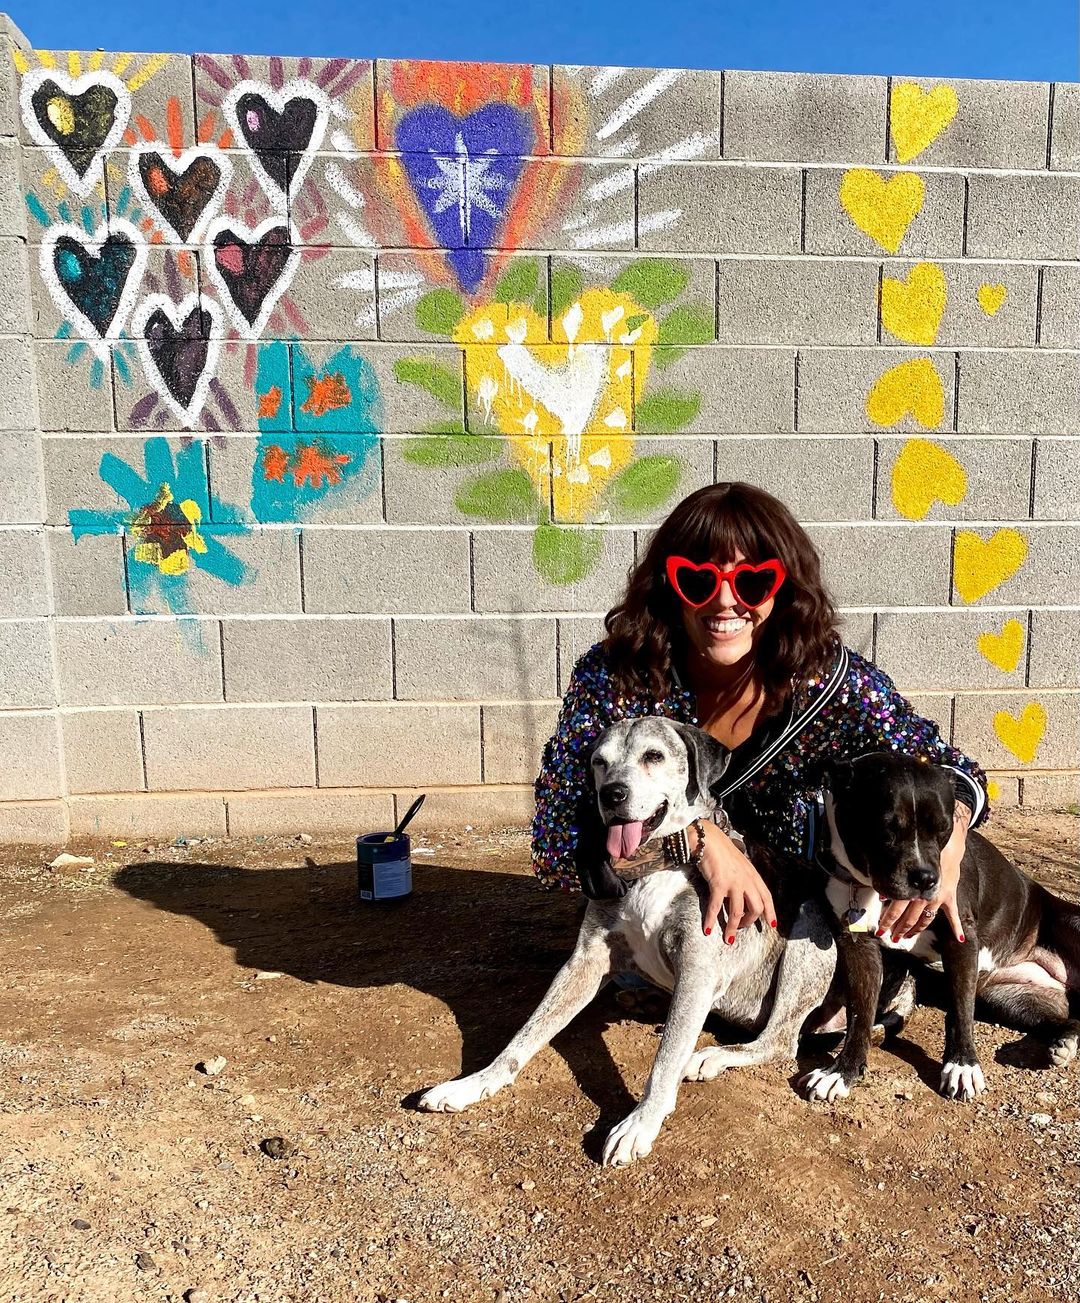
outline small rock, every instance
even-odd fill
[[[76,1218],[71,1221],[72,1228],[79,1230],[88,1230],[91,1228],[89,1222],[80,1218]]]
[[[1051,1115],[1044,1113],[1035,1113],[1030,1116],[1028,1120],[1033,1125],[1041,1128],[1046,1127],[1052,1124],[1053,1120]]]
[[[184,846],[188,844],[188,839],[182,836],[179,836],[174,840],[173,845],[178,846]]]
[[[74,867],[91,866],[95,863],[93,857],[79,856],[72,855],[65,852],[60,854],[50,862],[49,867],[55,868],[64,867]]]
[[[200,1199],[195,1202],[196,1209],[205,1210],[209,1208],[209,1201],[205,1199]]]
[[[279,971],[259,971],[254,975],[254,980],[259,981],[267,981],[276,979],[282,977],[283,973]]]
[[[296,839],[303,844],[307,845],[312,843],[313,838],[310,834],[304,833],[300,833]]]
[[[182,1296],[186,1303],[211,1303],[211,1297],[208,1291],[198,1288],[193,1288],[186,1291]]]
[[[256,1097],[251,1094],[242,1095],[237,1102],[242,1106],[249,1107],[256,1102]]]
[[[135,1264],[138,1270],[145,1272],[153,1272],[157,1270],[157,1265],[153,1258],[148,1254],[144,1252],[138,1252],[135,1257]]]
[[[276,1160],[288,1159],[297,1153],[297,1146],[292,1142],[280,1136],[265,1138],[260,1144],[260,1149],[269,1157]]]
[[[530,1179],[525,1179],[519,1183],[519,1188],[524,1191],[532,1191],[535,1187],[535,1182]]]
[[[221,1073],[227,1065],[227,1061],[225,1057],[221,1056],[216,1056],[200,1062],[196,1066],[197,1070],[208,1076],[215,1076]]]

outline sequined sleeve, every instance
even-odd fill
[[[850,664],[849,677],[838,703],[838,708],[853,712],[859,719],[850,756],[872,749],[893,750],[909,756],[925,758],[954,772],[957,798],[972,808],[972,827],[984,821],[989,812],[986,775],[979,764],[943,740],[936,723],[919,715],[908,700],[899,693],[889,676],[855,652],[849,652]]]

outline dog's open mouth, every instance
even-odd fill
[[[607,850],[611,859],[627,860],[632,858],[640,846],[662,822],[668,812],[668,803],[665,799],[651,817],[644,821],[613,822],[608,826],[607,837]]]

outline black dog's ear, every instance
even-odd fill
[[[614,871],[606,847],[606,829],[599,813],[590,752],[586,760],[586,790],[581,798],[577,812],[578,836],[574,859],[583,895],[591,899],[618,899],[627,892],[627,885]]]
[[[687,752],[688,764],[687,801],[691,806],[715,801],[714,789],[718,787],[729,762],[731,751],[704,730],[697,727],[673,721],[669,721],[684,743]]]
[[[854,776],[854,765],[851,761],[833,760],[828,762],[825,771],[822,785],[824,790],[829,791],[836,795],[842,795],[850,789]]]

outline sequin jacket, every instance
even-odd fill
[[[735,752],[720,795],[723,807],[737,828],[782,852],[811,861],[822,824],[820,794],[827,763],[876,750],[893,750],[930,760],[955,771],[957,796],[973,809],[972,827],[983,820],[987,812],[986,777],[979,765],[942,740],[936,724],[918,715],[885,673],[857,653],[840,645],[830,672],[796,683],[783,727],[774,730],[764,746],[755,748],[753,736]],[[644,692],[628,696],[617,692],[607,653],[598,643],[577,661],[565,696],[556,732],[545,747],[541,771],[535,783],[536,808],[532,831],[533,869],[545,887],[578,890],[576,855],[579,826],[594,798],[587,785],[586,762],[594,740],[611,722],[653,714],[697,725],[695,696],[673,675],[669,694],[659,701]]]

